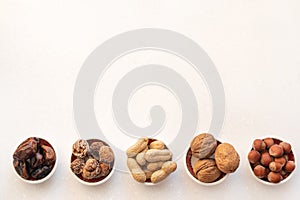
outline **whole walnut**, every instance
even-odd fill
[[[218,179],[221,175],[222,174],[220,170],[217,167],[214,159],[201,159],[203,160],[198,160],[195,164],[193,168],[194,172],[197,176],[198,180],[199,180],[202,182],[209,183],[213,182]]]
[[[71,167],[72,171],[76,174],[81,174],[85,165],[85,163],[83,159],[78,158],[76,159],[71,163]]]
[[[73,145],[73,154],[78,157],[83,158],[85,157],[89,149],[89,146],[87,141],[82,139],[80,139],[76,141]]]
[[[92,179],[96,177],[101,173],[101,169],[97,160],[95,159],[89,159],[87,160],[82,172],[82,176],[87,179]]]
[[[101,142],[94,142],[90,145],[89,149],[91,154],[95,159],[99,160],[99,151],[102,146],[103,146],[105,145]]]
[[[215,159],[217,166],[222,172],[227,173],[231,173],[235,171],[237,169],[239,165],[240,159],[239,155],[231,144],[225,143],[223,143],[217,146],[215,153]]]
[[[214,152],[217,146],[217,142],[215,138],[211,134],[207,133],[202,133],[194,138],[191,143],[190,148],[191,146],[192,155],[197,158],[201,159],[205,158],[209,158]]]
[[[99,151],[99,161],[107,163],[110,163],[114,161],[114,155],[112,149],[108,146],[102,146]]]

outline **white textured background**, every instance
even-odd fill
[[[0,146],[0,199],[118,199],[122,198],[161,199],[188,199],[192,198],[211,199],[291,199],[297,199],[300,182],[298,169],[289,182],[275,189],[258,183],[249,173],[245,159],[252,139],[263,135],[274,134],[293,142],[294,151],[299,155],[300,125],[299,127],[300,101],[300,22],[300,1],[263,1],[259,0],[245,1],[234,0],[226,1],[181,1],[175,0],[163,1],[159,0],[143,1],[139,0],[113,1],[86,1],[72,0],[33,1],[0,0],[0,131],[1,135]],[[121,32],[144,27],[152,27],[170,29],[186,35],[202,46],[216,65],[224,84],[226,97],[226,118],[220,138],[234,145],[240,153],[242,158],[240,167],[236,173],[231,175],[223,184],[208,188],[197,185],[186,175],[180,159],[177,172],[157,187],[148,187],[135,183],[129,175],[117,172],[106,184],[95,187],[83,186],[72,177],[68,170],[71,144],[78,138],[73,118],[72,107],[72,97],[75,80],[82,64],[91,51],[104,41]],[[50,139],[58,149],[59,165],[55,174],[49,181],[39,185],[28,185],[17,179],[11,168],[11,156],[14,148],[21,139],[37,134]],[[144,120],[146,110],[138,111],[132,102],[131,107],[133,118]],[[199,99],[199,107],[203,106],[202,117],[209,114],[209,101]],[[190,84],[197,92],[197,80],[192,79]],[[136,101],[141,105],[142,98],[137,93]],[[199,125],[199,132],[205,131],[205,125]]]

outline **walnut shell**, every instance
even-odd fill
[[[195,164],[193,168],[194,172],[197,176],[198,180],[199,180],[202,182],[209,183],[213,182],[218,179],[221,175],[222,174],[220,170],[217,167],[214,159],[201,159],[203,160],[198,160]]]
[[[210,157],[214,152],[217,146],[217,142],[215,138],[211,134],[207,133],[203,133],[195,137],[192,141],[190,147],[191,147],[192,155],[197,158],[201,159]]]
[[[235,171],[238,167],[239,165],[240,159],[239,155],[231,144],[225,143],[223,143],[217,146],[215,153],[215,157],[216,163],[218,167],[222,172],[227,173],[231,173]]]

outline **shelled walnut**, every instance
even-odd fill
[[[114,162],[114,155],[112,149],[104,142],[100,140],[96,139],[91,139],[87,140],[79,139],[73,144],[71,160],[70,168],[75,175],[82,180],[89,183],[93,183],[98,182],[102,180],[110,174],[113,168]]]
[[[135,144],[128,148],[126,152],[128,157],[127,160],[127,165],[130,171],[133,178],[137,181],[143,183],[157,183],[163,180],[170,174],[176,170],[177,166],[176,162],[171,161],[172,159],[172,154],[171,152],[162,141],[157,140],[148,138],[140,138]]]

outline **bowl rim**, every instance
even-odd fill
[[[50,173],[45,177],[41,179],[37,180],[28,180],[21,177],[17,172],[13,164],[13,157],[12,160],[12,169],[18,178],[24,182],[30,184],[39,184],[44,182],[51,178],[55,172],[57,168],[58,162],[58,155],[56,146],[52,144],[52,139],[45,139],[45,137],[38,135],[34,135],[36,136],[29,136],[25,137],[21,140],[19,142],[15,147],[12,153],[12,155],[13,155],[15,151],[21,143],[30,138],[34,137],[45,140],[46,141],[51,145],[55,153],[56,159],[55,163]]]
[[[74,176],[77,181],[84,185],[91,186],[95,186],[100,185],[106,182],[110,179],[113,174],[115,170],[115,163],[116,161],[114,160],[114,163],[112,168],[109,174],[103,179],[99,181],[95,182],[88,182],[81,179],[73,172],[70,166],[71,162],[71,160],[70,159],[69,166],[69,170],[72,175],[73,176]],[[87,139],[83,139],[87,141],[88,140],[98,140],[105,143],[106,144],[110,147],[114,155],[114,157],[115,159],[115,154],[113,150],[109,144],[103,140],[101,139],[94,138],[91,138]],[[72,147],[71,149],[71,153],[70,151],[71,158],[72,160]],[[81,139],[83,138],[80,138],[77,140]],[[75,143],[77,141],[76,139]]]
[[[196,183],[203,186],[209,186],[207,187],[218,185],[225,181],[229,175],[229,173],[227,173],[220,179],[216,181],[210,183],[206,183],[199,180],[192,175],[189,170],[187,165],[186,158],[188,151],[189,153],[190,146],[188,146],[185,151],[184,157],[183,160],[183,164],[186,172],[191,179]],[[223,143],[228,143],[226,142],[221,139],[217,138],[214,136],[215,139],[222,144]],[[238,151],[236,150],[238,153],[240,155]],[[196,134],[195,138],[197,136]]]
[[[265,185],[272,186],[276,186],[281,185],[285,183],[291,179],[294,174],[295,170],[296,170],[297,166],[296,162],[297,160],[294,149],[293,148],[293,143],[289,142],[291,141],[286,140],[279,136],[273,135],[264,135],[262,136],[253,138],[250,144],[250,151],[247,151],[246,156],[246,157],[248,168],[250,171],[252,175],[255,179],[256,180],[261,183]],[[295,168],[286,178],[282,180],[278,183],[272,183],[261,179],[255,176],[254,172],[251,166],[251,164],[248,159],[248,154],[251,150],[252,148],[252,144],[255,139],[264,139],[266,138],[270,138],[279,140],[283,142],[287,142],[291,145],[294,158]]]

